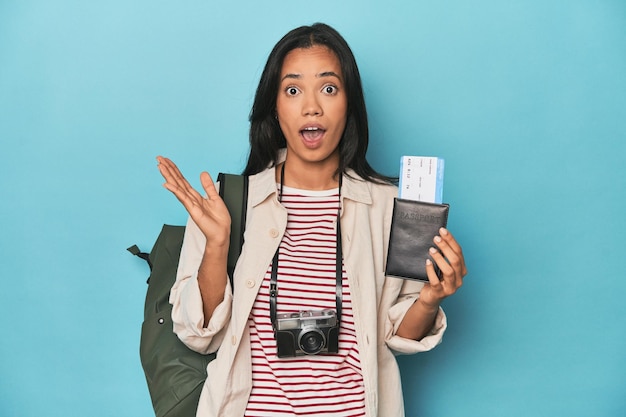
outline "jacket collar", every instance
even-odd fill
[[[250,202],[253,207],[259,204],[272,195],[277,194],[275,166],[270,167],[259,173],[252,176],[250,180],[250,187],[248,194]],[[370,188],[367,181],[363,180],[353,170],[348,170],[343,176],[341,193],[342,200],[347,199],[366,204],[372,204],[372,198]],[[286,150],[282,149],[279,154],[278,163],[283,162],[286,155]]]

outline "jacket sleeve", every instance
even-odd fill
[[[207,326],[203,326],[204,320],[203,305],[198,282],[198,271],[204,251],[205,237],[193,220],[189,217],[185,233],[177,273],[176,281],[171,290],[169,301],[173,306],[172,311],[173,329],[183,343],[193,350],[205,354],[217,351],[223,339],[225,330],[230,319],[232,302],[232,290],[228,279],[223,302],[217,306]]]
[[[385,340],[390,349],[399,354],[410,354],[428,351],[437,346],[442,340],[443,334],[447,327],[447,320],[445,314],[440,307],[434,324],[430,332],[420,340],[407,339],[396,335],[396,333],[407,311],[417,299],[424,283],[412,280],[404,280],[399,294],[396,303],[389,309],[385,326]],[[398,279],[396,278],[387,278],[390,279]]]

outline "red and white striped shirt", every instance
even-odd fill
[[[320,416],[365,416],[365,394],[355,330],[350,291],[345,269],[343,273],[343,298],[338,353],[299,356],[291,358],[278,358],[272,326],[269,315],[269,284],[271,273],[271,264],[266,273],[249,318],[252,361],[252,389],[245,416],[255,417]],[[283,187],[282,203],[288,211],[288,221],[286,231],[279,248],[277,313],[290,313],[305,310],[336,309],[336,230],[339,201],[338,190],[309,191]]]

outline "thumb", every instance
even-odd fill
[[[219,195],[216,189],[213,181],[210,175],[205,171],[200,174],[200,178],[201,184],[208,198],[212,199],[219,196]]]

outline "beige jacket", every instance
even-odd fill
[[[202,303],[197,281],[197,273],[203,252],[205,238],[193,221],[189,220],[184,240],[177,277],[170,296],[174,329],[180,339],[192,349],[204,353],[218,351],[217,358],[208,365],[208,376],[201,395],[197,413],[197,417],[243,417],[251,389],[251,356],[248,326],[248,318],[260,285],[286,228],[288,214],[278,201],[274,168],[250,177],[248,208],[244,246],[234,273],[234,294],[228,283],[223,301],[216,309],[207,327],[203,327]],[[429,350],[439,344],[446,327],[446,317],[441,309],[438,314],[435,325],[430,334],[420,341],[404,339],[395,334],[407,310],[419,295],[423,283],[384,276],[384,272],[393,203],[397,187],[376,184],[344,176],[341,194],[342,206],[341,219],[344,266],[350,283],[357,338],[365,387],[367,416],[394,417],[404,416],[404,409],[400,374],[394,354],[409,354]]]

